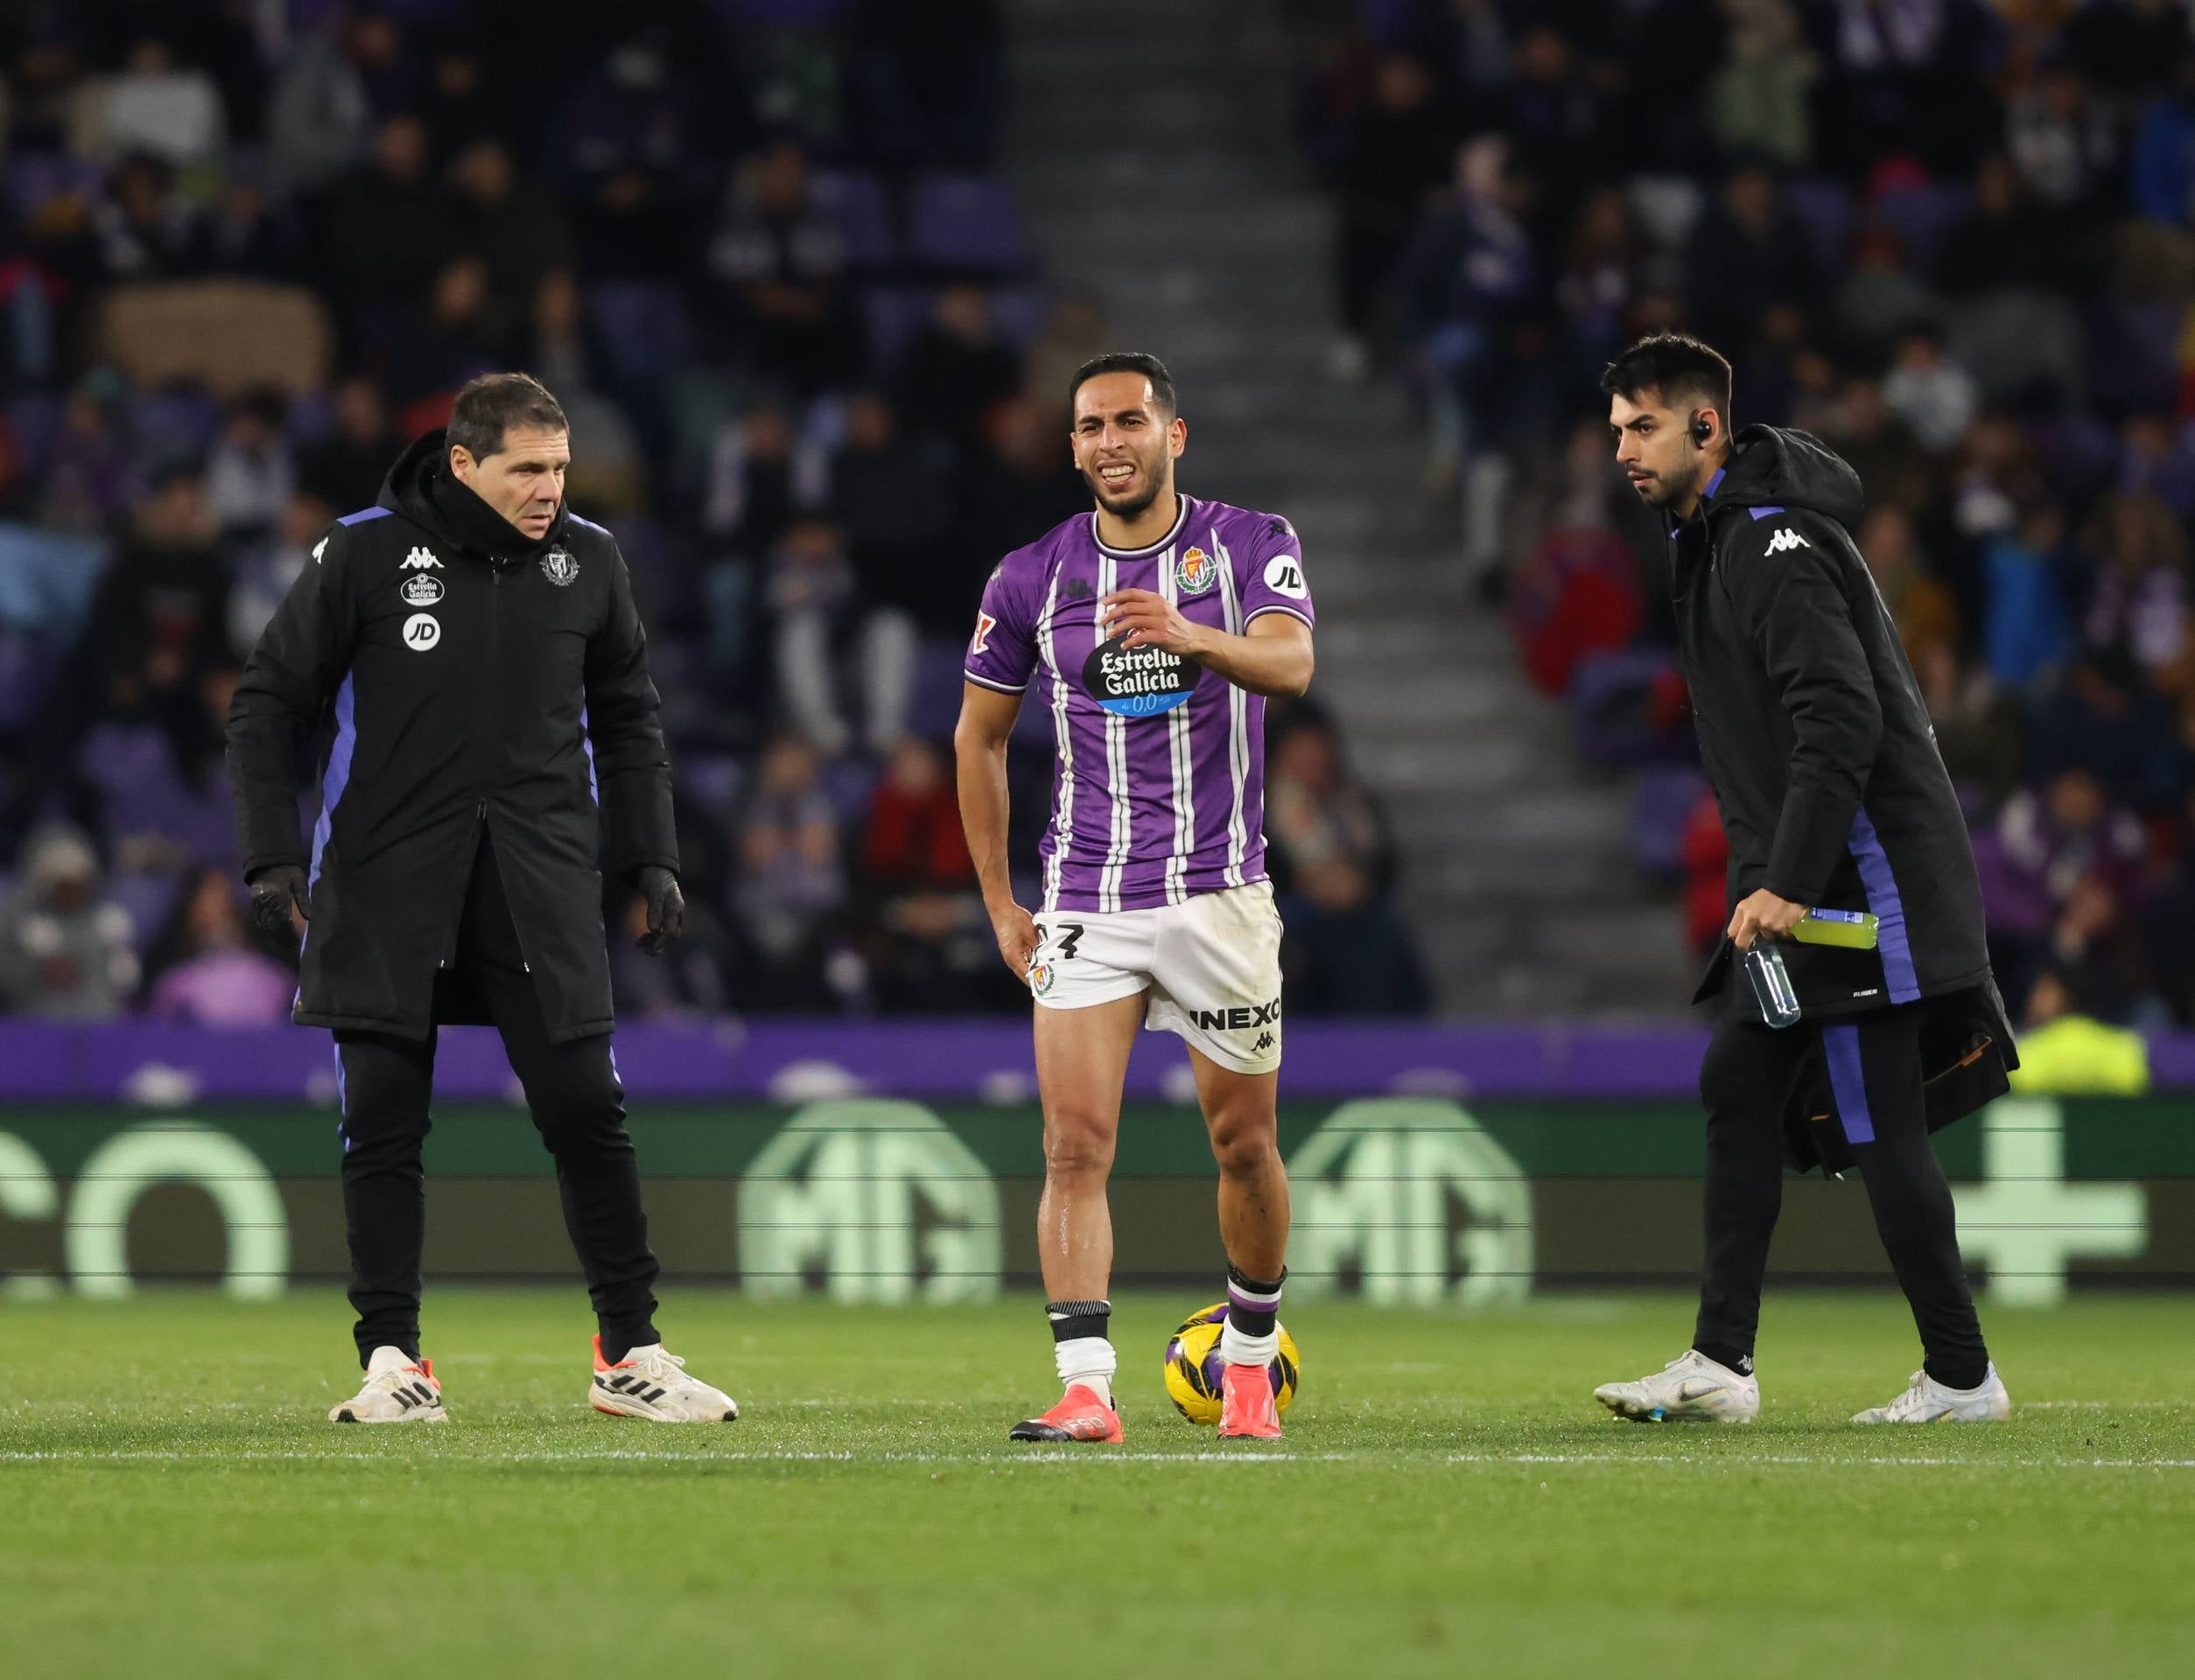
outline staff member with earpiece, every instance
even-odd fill
[[[1729,838],[1729,925],[1696,999],[1720,998],[1723,1010],[1700,1077],[1708,1115],[1704,1281],[1692,1348],[1658,1375],[1597,1389],[1596,1398],[1623,1418],[1751,1421],[1761,1402],[1752,1357],[1764,1278],[1786,1164],[1861,1172],[1878,1231],[1920,1331],[1925,1367],[1890,1404],[1858,1413],[1855,1423],[2002,1420],[2010,1404],[1986,1348],[1959,1250],[1953,1200],[1928,1133],[2003,1092],[2016,1057],[1988,960],[1981,900],[1965,822],[1901,643],[1853,540],[1864,496],[1854,470],[1809,434],[1762,426],[1730,432],[1730,364],[1695,339],[1658,333],[1624,351],[1602,377],[1618,462],[1668,534],[1673,606],[1703,760]]]

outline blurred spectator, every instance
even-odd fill
[[[263,534],[273,526],[294,489],[296,472],[291,447],[283,431],[288,406],[281,392],[263,389],[244,393],[230,404],[224,429],[208,460],[206,485],[207,507],[225,534],[233,536]]]
[[[1866,515],[1855,540],[1897,627],[1908,658],[1918,666],[1926,649],[1953,647],[1959,634],[1958,608],[1953,594],[1932,573],[1918,547],[1914,523],[1904,509],[1878,507]]]
[[[1813,150],[1810,91],[1820,68],[1815,54],[1808,49],[1795,8],[1785,0],[1722,0],[1722,9],[1732,21],[1728,38],[1729,55],[1708,87],[1708,110],[1716,140],[1727,155],[1759,158],[1783,168],[1799,168],[1809,163]]]
[[[642,896],[628,895],[609,939],[610,964],[615,1011],[620,1019],[674,1019],[687,1016],[720,1014],[728,1006],[723,934],[708,906],[689,900],[685,929],[678,942],[660,956],[649,956],[640,949],[637,942],[648,932],[648,906]]]
[[[226,617],[229,649],[239,668],[247,660],[273,615],[305,565],[336,513],[327,501],[302,488],[292,493],[285,501],[274,529],[239,551],[232,574],[232,586]]]
[[[531,292],[531,354],[524,358],[527,368],[555,393],[568,419],[572,457],[566,494],[579,503],[608,517],[643,504],[646,486],[641,444],[629,420],[602,388],[595,346],[586,325],[580,289],[569,269],[555,268],[541,274]]]
[[[755,784],[738,824],[739,878],[733,900],[758,961],[742,967],[747,1004],[766,999],[781,1010],[821,1005],[825,995],[820,966],[826,920],[845,902],[846,883],[839,855],[836,815],[821,782],[821,766],[816,749],[798,736],[786,735],[766,746],[756,769]]]
[[[736,330],[732,351],[761,374],[803,395],[852,382],[861,369],[865,351],[865,330],[845,277],[848,256],[845,234],[811,200],[806,158],[798,144],[782,140],[739,173],[709,247],[709,272],[728,292],[725,325]]]
[[[2065,218],[2067,231],[2078,231],[2101,214],[2117,193],[2124,152],[2121,125],[2110,104],[2098,98],[2077,65],[2061,63],[2045,66],[2010,101],[2006,127],[2007,150],[2026,189],[2042,206]]]
[[[1985,158],[1975,178],[1976,200],[1974,209],[1951,229],[1936,255],[1932,275],[1938,290],[1951,298],[1967,298],[2002,287],[2023,286],[2058,289],[2069,285],[2068,244],[2056,219],[2029,200],[2011,159],[1999,152]]]
[[[1041,394],[1007,400],[991,409],[983,447],[971,468],[968,483],[969,532],[974,562],[966,573],[970,581],[978,582],[1006,553],[1034,541],[1068,518],[1090,511],[1091,493],[1071,462],[1063,405],[1054,406]],[[968,598],[956,589],[963,621],[970,623]]]
[[[899,412],[908,428],[943,437],[963,450],[973,447],[984,418],[994,404],[1018,394],[1023,382],[1020,355],[995,332],[986,294],[975,285],[956,284],[940,290],[930,318],[907,346],[896,383]]]
[[[1452,166],[1452,122],[1437,101],[1434,78],[1420,60],[1402,52],[1383,54],[1374,71],[1370,98],[1348,122],[1336,173],[1338,190],[1338,270],[1343,328],[1345,334],[1337,365],[1345,374],[1362,373],[1365,342],[1378,332],[1379,306],[1398,260],[1410,238],[1427,196],[1444,183]]]
[[[88,378],[70,393],[62,410],[59,435],[48,466],[38,508],[39,522],[49,528],[87,535],[103,534],[123,519],[135,491],[135,480],[119,429],[116,402],[107,382]]]
[[[343,513],[373,506],[382,481],[403,447],[403,439],[389,425],[382,391],[373,378],[354,374],[340,382],[333,392],[333,430],[298,452],[298,479],[300,488]]]
[[[1370,794],[1344,773],[1333,731],[1322,722],[1305,720],[1270,747],[1267,771],[1268,833],[1276,851],[1287,942],[1297,955],[1288,974],[1290,1008],[1306,1014],[1410,1016],[1425,1013],[1431,1003],[1430,990],[1419,955],[1389,897],[1397,863],[1384,817]]]
[[[861,844],[861,869],[876,906],[869,962],[873,1002],[883,1010],[929,1013],[956,1013],[988,1007],[1010,1006],[1019,990],[999,964],[963,834],[950,762],[934,744],[909,737],[893,748],[871,802]]]
[[[354,332],[377,312],[408,312],[425,305],[437,272],[443,270],[458,242],[453,202],[431,175],[431,136],[417,116],[400,112],[383,120],[376,134],[371,160],[353,168],[334,192],[326,215],[326,268],[340,306]]]
[[[1712,342],[1738,352],[1751,342],[1769,307],[1786,300],[1810,304],[1819,294],[1819,263],[1806,234],[1782,206],[1775,179],[1767,169],[1750,164],[1734,170],[1725,179],[1717,200],[1702,218],[1691,242],[1686,261],[1691,327]]]
[[[846,541],[857,586],[863,599],[904,609],[926,630],[957,629],[967,597],[949,546],[958,486],[950,446],[934,436],[902,436],[890,405],[873,391],[852,396],[846,407],[844,444],[831,464],[831,511]]]
[[[825,520],[804,516],[789,525],[771,557],[768,592],[776,619],[775,662],[780,693],[790,718],[826,757],[837,757],[855,739],[842,718],[840,690],[859,684],[865,704],[864,742],[870,752],[882,754],[903,736],[915,674],[917,640],[914,620],[905,610],[855,598],[852,570],[840,531]]]
[[[955,788],[945,760],[933,743],[908,736],[897,743],[887,757],[885,773],[871,798],[861,850],[862,871],[869,885],[886,893],[919,889],[954,890],[970,887],[976,878],[961,826]]]
[[[1981,404],[1974,377],[1951,358],[1941,333],[1930,326],[1908,332],[1897,345],[1893,368],[1883,383],[1884,402],[1910,426],[1923,447],[1940,454],[1960,443]]]
[[[95,157],[140,151],[179,167],[209,162],[226,143],[227,122],[221,94],[212,77],[202,70],[179,66],[169,41],[149,35],[130,46],[121,74],[88,85],[80,95],[78,151]]]
[[[514,326],[536,307],[536,287],[547,273],[568,269],[572,256],[571,239],[558,200],[541,181],[519,176],[508,147],[500,139],[483,137],[473,140],[452,162],[449,171],[467,249],[482,259],[487,270],[487,308],[490,321],[505,331]],[[562,401],[565,392],[551,382]]]
[[[1946,769],[1969,803],[1978,797],[1983,809],[1995,809],[2016,790],[2025,775],[2028,752],[2023,714],[2018,702],[1981,666],[1963,666],[1951,641],[1939,639],[1925,642],[1913,658],[1916,675]]]
[[[374,115],[377,87],[384,89],[402,40],[396,20],[385,12],[342,7],[327,12],[320,24],[299,39],[276,78],[268,105],[268,149],[278,194],[310,193],[328,186],[363,155]]]
[[[1703,791],[1687,818],[1680,837],[1680,853],[1686,874],[1681,908],[1688,948],[1696,957],[1704,961],[1724,936],[1729,920],[1728,867],[1729,850],[1719,809],[1712,791]]]
[[[429,305],[423,315],[384,315],[373,340],[403,430],[415,434],[444,422],[448,400],[466,380],[503,361],[508,341],[498,334],[490,306],[487,264],[480,256],[468,255],[452,260],[434,278]]]
[[[149,155],[137,153],[122,159],[110,178],[108,195],[92,207],[91,229],[102,276],[111,281],[153,281],[188,275],[198,266],[200,234],[197,210],[176,192],[172,166]]]
[[[1983,888],[1993,956],[2002,985],[2016,1011],[2053,938],[2061,934],[2080,948],[2110,928],[2120,897],[2134,885],[2144,850],[2143,831],[2132,815],[2110,804],[2105,788],[2088,769],[2077,766],[2060,770],[2040,791],[2023,789],[2008,800],[1995,823],[1974,835],[1975,860]]]
[[[20,850],[20,883],[0,907],[0,1000],[8,1010],[54,1020],[81,1021],[105,1019],[119,1015],[137,985],[139,971],[128,913],[102,898],[97,857],[79,832],[57,824],[32,834]]]
[[[172,922],[151,955],[147,1012],[155,1018],[222,1029],[277,1025],[288,1020],[297,984],[294,973],[266,954],[244,914],[241,884],[229,868],[203,869],[189,881]]]
[[[1073,375],[1083,364],[1113,347],[1113,339],[1101,309],[1088,298],[1068,297],[1055,304],[1044,331],[1031,347],[1027,361],[1026,392],[1039,403],[1047,420],[1056,420],[1055,430],[1063,441],[1069,416],[1067,391]]]
[[[2084,631],[2088,647],[2129,660],[2156,682],[2169,674],[2184,685],[2189,653],[2188,549],[2185,528],[2163,502],[2153,496],[2117,492],[2100,500],[2083,535],[2082,546],[2094,578]]]

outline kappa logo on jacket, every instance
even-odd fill
[[[432,553],[423,547],[415,547],[410,552],[400,566],[400,570],[423,570],[430,568],[441,569],[444,564]]]
[[[1776,530],[1767,546],[1767,552],[1771,554],[1790,550],[1800,547],[1811,547],[1810,543],[1795,530],[1787,528]]]

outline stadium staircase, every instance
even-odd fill
[[[1475,1016],[1668,1012],[1681,1005],[1685,969],[1676,912],[1644,881],[1630,855],[1629,798],[1619,787],[1587,779],[1560,708],[1526,685],[1500,620],[1476,604],[1420,487],[1425,448],[1404,395],[1390,382],[1336,383],[1325,370],[1333,329],[1331,205],[1301,166],[1287,127],[1291,88],[1287,45],[1253,0],[1013,0],[1007,163],[1046,271],[1058,290],[1090,296],[1108,313],[1119,346],[1157,352],[1176,373],[1191,433],[1182,482],[1191,491],[1287,514],[1301,533],[1321,616],[1316,697],[1338,716],[1355,769],[1384,799],[1405,854],[1403,906],[1432,967],[1442,1013]]]

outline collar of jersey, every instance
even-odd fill
[[[1094,509],[1090,515],[1092,540],[1103,553],[1117,558],[1138,558],[1149,556],[1175,543],[1186,528],[1189,517],[1191,498],[1177,494],[1179,507],[1176,522],[1163,538],[1142,548],[1133,550],[1118,549],[1106,544],[1098,536],[1098,515]]]

